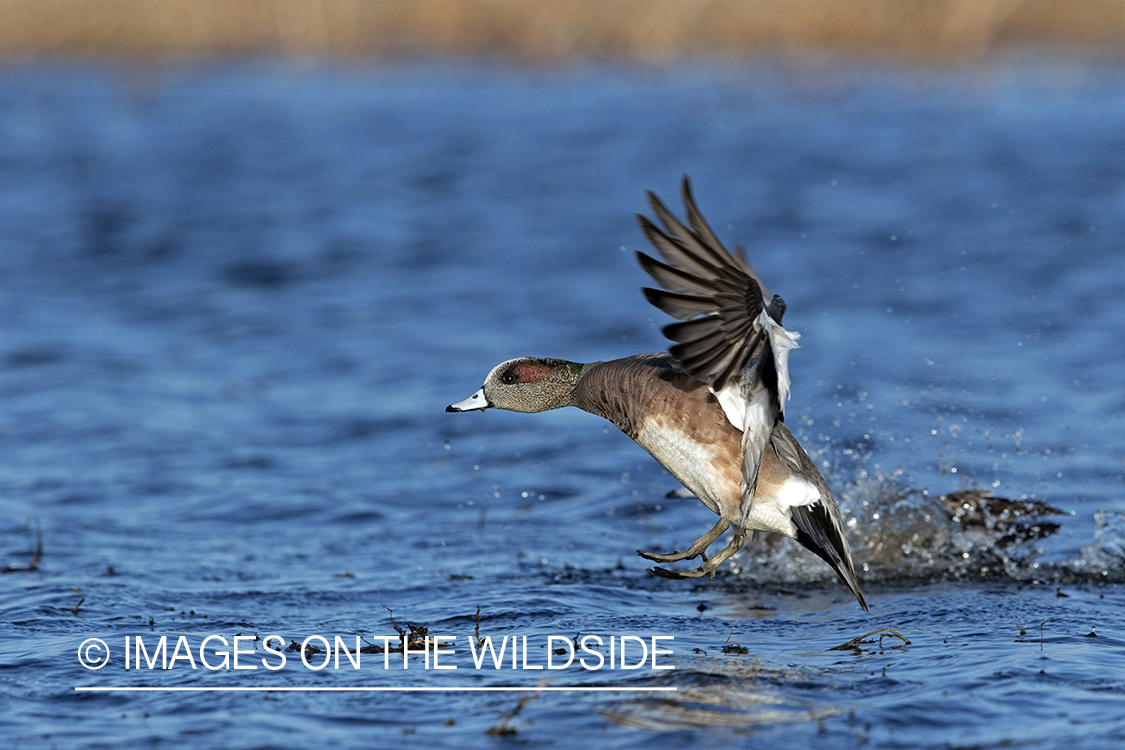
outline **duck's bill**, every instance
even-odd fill
[[[446,412],[464,412],[474,410],[479,410],[483,411],[492,406],[488,402],[482,386],[482,388],[468,398],[460,402],[448,406]]]

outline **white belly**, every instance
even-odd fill
[[[693,440],[681,431],[670,427],[662,420],[649,418],[644,423],[637,437],[637,443],[654,457],[681,483],[715,513],[722,515],[721,505],[729,505],[732,500],[736,509],[740,492],[738,485],[731,482],[728,476],[717,470],[714,461],[719,453],[713,446]]]
[[[719,453],[715,447],[692,439],[660,418],[649,418],[644,422],[636,441],[666,468],[672,475],[714,512],[737,525],[741,500],[741,472],[725,472],[714,462]],[[755,498],[743,531],[757,531],[782,534],[792,537],[796,535],[796,528],[789,508],[814,503],[820,499],[818,488],[798,476],[791,474],[776,492],[759,492]]]

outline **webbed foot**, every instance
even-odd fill
[[[730,525],[729,521],[720,519],[711,530],[694,542],[687,551],[667,554],[650,553],[637,549],[637,554],[643,558],[662,563],[670,563],[702,556],[706,558],[705,553],[707,547],[723,534]]]
[[[668,580],[679,580],[709,576],[713,579],[717,570],[720,565],[739,551],[745,544],[745,534],[736,533],[729,544],[719,554],[709,559],[703,552],[704,563],[697,568],[686,571],[674,571],[659,567],[647,570],[651,575]]]

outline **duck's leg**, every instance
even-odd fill
[[[720,565],[739,551],[745,545],[745,534],[735,533],[730,543],[716,556],[709,558],[704,554],[704,563],[698,568],[687,571],[676,571],[659,568],[648,569],[647,572],[658,577],[669,580],[675,580],[701,577],[708,574],[712,579]]]
[[[725,532],[730,525],[730,521],[720,518],[713,528],[693,543],[686,552],[666,554],[648,553],[638,549],[637,554],[642,557],[656,562],[669,563],[693,558],[703,555],[706,561],[705,551],[715,540]]]

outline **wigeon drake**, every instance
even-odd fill
[[[681,187],[689,226],[681,224],[651,191],[647,196],[663,230],[639,214],[639,225],[664,262],[637,252],[638,262],[662,289],[644,288],[643,293],[652,304],[680,321],[662,329],[673,344],[668,353],[642,354],[611,361],[582,364],[558,359],[518,358],[496,365],[476,394],[446,408],[450,413],[494,408],[530,413],[572,406],[608,419],[659,461],[682,485],[721,518],[683,553],[659,554],[637,551],[640,556],[663,564],[702,557],[702,566],[685,572],[656,567],[648,572],[668,580],[713,575],[719,566],[743,547],[747,537],[762,532],[788,535],[828,563],[867,611],[854,569],[838,506],[823,477],[784,423],[784,407],[789,395],[788,355],[800,336],[780,325],[786,306],[780,297],[772,294],[750,266],[741,247],[733,254],[724,247],[697,210],[686,176]],[[734,530],[729,545],[710,558],[705,550],[729,528]]]

